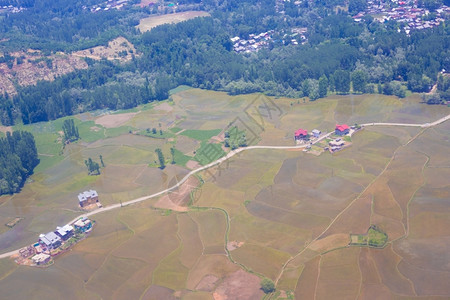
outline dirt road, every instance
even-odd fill
[[[122,207],[134,204],[163,195],[179,187],[191,176],[202,171],[218,165],[243,151],[259,149],[287,150],[304,148],[310,144],[303,144],[305,145],[289,146],[252,146],[241,148],[231,151],[225,156],[211,163],[191,171],[176,184],[173,186],[160,192],[145,196],[125,202],[112,205],[100,208],[97,210],[83,214],[73,219],[68,223],[72,223],[82,217],[89,217],[101,213]],[[398,123],[371,123],[361,124],[362,127],[371,126],[388,126],[417,127],[426,128],[435,126],[444,122],[450,119],[450,114],[442,118],[431,123],[416,124]],[[19,253],[19,249],[5,253],[0,254],[0,259],[8,257]],[[331,135],[333,132],[325,134],[318,139],[312,142],[312,144],[317,143]]]

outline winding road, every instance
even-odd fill
[[[69,224],[74,222],[81,217],[87,217],[122,207],[137,203],[160,196],[177,188],[180,186],[191,176],[202,171],[218,165],[243,151],[258,149],[288,150],[297,149],[301,149],[306,147],[310,144],[301,144],[303,145],[289,146],[250,146],[242,148],[239,148],[229,152],[226,156],[222,157],[211,163],[191,171],[173,186],[162,191],[125,202],[103,207],[91,212],[86,213],[76,217],[67,224]],[[404,123],[371,123],[359,124],[363,127],[374,126],[390,126],[413,127],[429,128],[442,123],[450,119],[450,114],[431,123],[416,124]],[[6,253],[0,254],[0,259],[15,255],[19,253],[20,248]],[[321,136],[319,139],[312,141],[313,145],[330,136],[334,132],[330,132]]]

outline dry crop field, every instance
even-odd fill
[[[300,151],[261,149],[244,151],[218,166],[201,172],[171,194],[93,216],[96,226],[89,237],[55,260],[55,264],[47,269],[18,266],[10,259],[0,259],[0,290],[4,299],[261,299],[264,295],[260,287],[260,278],[267,277],[276,282],[277,290],[270,299],[285,299],[293,294],[296,299],[374,299],[449,298],[450,265],[448,228],[450,224],[450,192],[449,121],[429,129],[383,126],[366,128],[352,137],[352,146],[334,154],[326,153],[316,156]],[[293,133],[297,128],[332,130],[336,123],[394,122],[417,123],[433,121],[450,113],[449,107],[423,105],[416,95],[402,100],[379,95],[337,96],[306,103],[291,99],[274,99],[258,94],[235,96],[195,89],[180,89],[169,101],[148,104],[133,110],[113,113],[96,112],[75,116],[82,140],[62,148],[59,132],[63,120],[20,127],[35,133],[41,163],[20,194],[0,197],[0,222],[6,223],[12,216],[25,218],[11,229],[5,227],[0,230],[0,249],[5,252],[35,241],[39,233],[48,231],[80,214],[76,198],[77,193],[90,188],[97,189],[104,207],[160,191],[174,184],[190,171],[185,161],[191,160],[210,144],[222,146],[222,138],[210,136],[235,125],[246,130],[247,141],[253,145],[294,145]],[[365,234],[371,225],[375,225],[388,235],[388,242],[383,249],[349,246],[350,234]],[[83,160],[91,157],[97,161],[101,154],[105,163],[99,176],[88,176]],[[156,164],[155,148],[161,148],[167,160],[167,167],[161,171]],[[174,165],[170,163],[170,149],[173,145],[179,152]],[[148,134],[147,129],[157,128],[157,135]]]
[[[140,24],[136,26],[141,32],[149,31],[153,28],[165,24],[172,24],[177,23],[198,17],[210,16],[210,14],[204,11],[186,11],[184,12],[175,13],[156,16],[151,16],[140,20]]]

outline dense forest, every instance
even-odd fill
[[[7,126],[21,120],[24,124],[50,120],[84,111],[103,108],[116,109],[130,108],[149,101],[167,99],[169,90],[181,84],[202,88],[226,91],[231,94],[262,92],[273,96],[306,97],[314,100],[332,93],[380,93],[405,97],[407,89],[413,92],[428,92],[434,83],[438,82],[438,96],[424,101],[433,105],[449,99],[448,76],[438,80],[441,69],[450,70],[450,27],[443,23],[439,27],[413,32],[408,36],[400,30],[399,24],[393,21],[382,24],[369,17],[356,24],[345,10],[336,9],[336,5],[345,5],[344,1],[305,1],[296,6],[293,1],[286,1],[282,15],[276,10],[276,1],[245,0],[241,1],[184,1],[188,4],[201,3],[201,7],[211,12],[212,17],[198,18],[180,23],[160,26],[142,34],[133,29],[138,19],[153,12],[148,8],[132,7],[122,11],[91,13],[82,8],[87,3],[76,1],[65,7],[62,0],[52,1],[47,10],[41,6],[49,0],[42,0],[25,14],[10,15],[0,20],[0,30],[9,35],[20,32],[19,37],[6,43],[1,47],[34,47],[46,51],[83,49],[90,45],[102,44],[113,36],[124,35],[134,44],[140,54],[129,63],[117,64],[105,60],[99,61],[88,60],[89,68],[64,75],[51,82],[38,82],[36,86],[18,87],[18,94],[13,96],[5,95],[0,98],[0,121]],[[240,54],[233,51],[230,37],[237,36],[247,38],[250,33],[256,34],[274,29],[277,33],[269,47],[254,53]],[[306,27],[308,42],[303,45],[286,45],[284,37],[294,27]],[[359,1],[351,0],[352,10],[358,11]],[[42,22],[37,21],[39,15],[45,16]],[[33,43],[34,39],[41,40],[43,44]]]
[[[13,133],[7,132],[6,137],[0,139],[0,195],[7,194],[11,194],[20,191],[27,177],[32,174],[35,167],[39,162],[38,155],[33,135],[31,133],[24,131],[14,131]]]

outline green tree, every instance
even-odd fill
[[[441,0],[419,0],[418,2],[418,6],[420,7],[424,7],[430,10],[434,10],[438,8],[442,5],[443,1]]]
[[[165,159],[161,149],[159,148],[158,147],[155,151],[157,154],[160,165],[160,169],[164,169],[165,167]]]
[[[317,80],[313,79],[308,79],[309,83],[308,85],[309,87],[309,96],[310,100],[314,101],[315,100],[319,98],[319,85]]]
[[[170,150],[172,158],[172,162],[170,163],[175,164],[175,147],[171,147]]]
[[[64,133],[64,140],[69,142],[78,140],[79,138],[79,134],[78,129],[75,125],[74,123],[74,119],[65,119],[63,123],[62,129]]]
[[[266,294],[271,293],[274,291],[275,291],[275,285],[273,281],[267,278],[263,278],[261,281],[261,288]]]
[[[319,80],[319,85],[318,90],[319,98],[323,98],[326,97],[328,89],[328,78],[324,75],[322,75]]]
[[[14,131],[13,133],[7,132],[5,137],[0,139],[0,195],[5,194],[11,194],[20,191],[28,176],[32,174],[34,168],[39,162],[37,151],[33,135],[31,133],[24,131]]]
[[[88,174],[91,175],[99,175],[100,173],[100,167],[98,163],[92,160],[93,159],[89,157],[88,160],[85,160],[85,164],[86,164],[88,170]]]
[[[239,140],[239,147],[247,147],[247,143],[245,131],[241,136]]]
[[[302,86],[302,91],[304,96],[308,97],[310,93],[310,83],[308,79],[307,79],[303,81]]]
[[[350,72],[345,70],[336,70],[333,75],[333,79],[335,87],[336,92],[341,93],[348,93],[350,89]]]
[[[350,14],[355,14],[359,12],[363,11],[367,8],[367,4],[365,0],[350,0],[349,3],[348,10]]]
[[[356,71],[355,71],[351,74],[351,78],[353,86],[353,91],[356,92],[361,92],[361,93],[365,92],[366,88],[367,81],[367,77],[365,72],[358,70]]]

